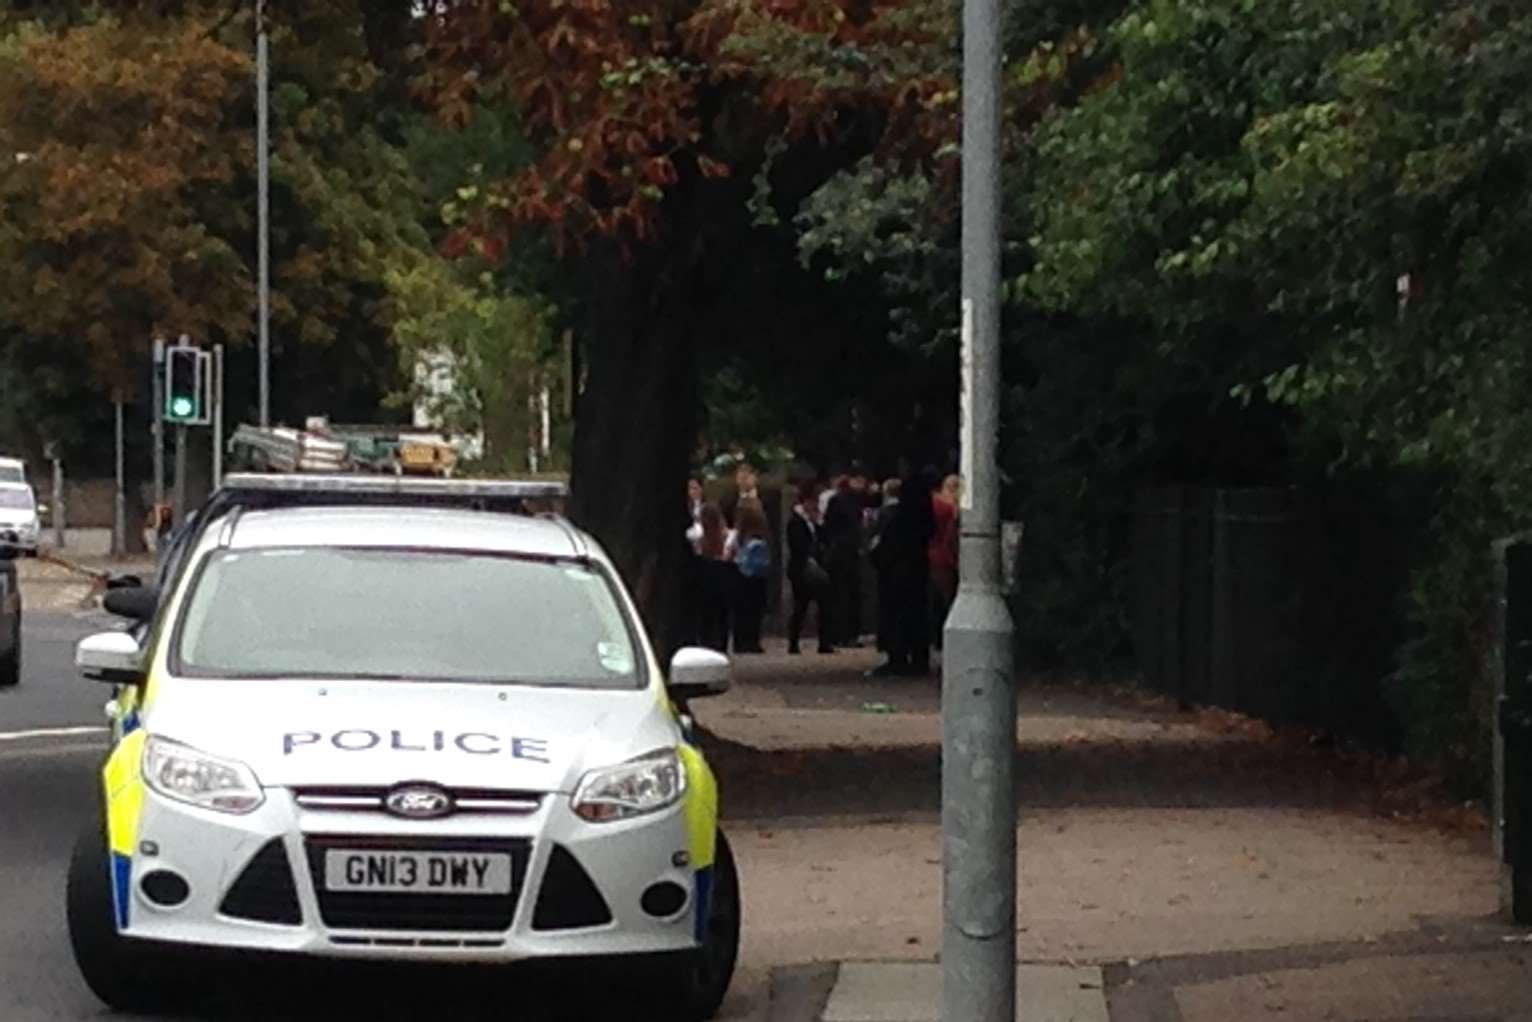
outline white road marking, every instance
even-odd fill
[[[108,732],[109,728],[102,726],[74,726],[7,732],[0,732],[0,742],[17,741],[32,739],[76,736],[90,734],[102,734]]]
[[[0,747],[0,763],[6,763],[15,760],[36,760],[40,758],[60,758],[79,755],[101,756],[103,749],[99,744],[86,745],[76,744],[49,744],[51,745],[30,746]]]

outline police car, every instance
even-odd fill
[[[158,585],[110,590],[105,606],[140,625],[82,639],[75,658],[85,676],[113,684],[112,747],[101,774],[99,814],[78,840],[68,878],[67,917],[76,960],[90,988],[110,1006],[134,1011],[160,1005],[184,956],[207,949],[353,958],[489,963],[539,959],[594,960],[629,967],[674,1019],[708,1019],[719,1007],[736,964],[740,922],[739,885],[728,843],[718,829],[716,781],[689,735],[687,701],[727,689],[729,660],[708,650],[681,649],[664,674],[618,573],[596,542],[560,518],[513,513],[548,484],[375,478],[231,475],[171,551]]]

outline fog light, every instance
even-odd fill
[[[684,907],[687,897],[687,890],[674,882],[662,881],[652,885],[642,894],[641,905],[645,912],[657,918],[668,918],[675,915]]]
[[[184,878],[177,874],[166,870],[156,870],[144,876],[140,883],[141,890],[146,898],[155,905],[166,908],[176,907],[185,902],[189,896],[189,886]]]

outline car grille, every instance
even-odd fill
[[[554,931],[604,925],[613,919],[610,909],[589,875],[574,856],[561,846],[554,846],[541,885],[534,913],[533,928],[540,931]]]
[[[331,929],[478,932],[507,930],[511,924],[523,885],[530,853],[529,839],[423,839],[315,835],[307,837],[305,847],[322,919]],[[511,892],[504,895],[438,895],[407,893],[332,892],[325,889],[325,851],[336,848],[442,852],[501,852],[511,854]]]
[[[253,857],[227,892],[219,908],[220,913],[229,917],[276,924],[300,925],[302,917],[289,858],[281,839],[272,839]]]
[[[345,947],[419,948],[434,949],[487,949],[503,947],[506,943],[504,939],[407,938],[381,937],[330,936],[330,943],[336,946]]]
[[[357,812],[386,812],[385,799],[394,788],[382,787],[309,787],[294,789],[297,804],[304,809]],[[525,815],[535,812],[540,806],[542,797],[540,793],[515,790],[471,788],[444,789],[451,796],[453,803],[452,814],[483,813]]]

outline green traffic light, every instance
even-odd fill
[[[194,410],[194,404],[191,398],[183,396],[178,396],[173,399],[171,403],[171,414],[178,418],[187,418],[191,416]]]

